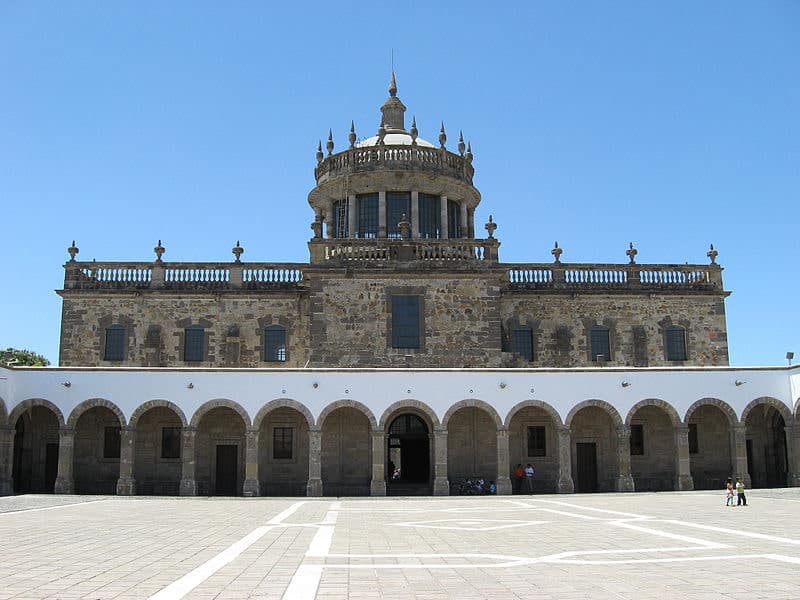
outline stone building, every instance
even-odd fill
[[[436,146],[420,137],[414,119],[408,128],[393,74],[377,135],[360,142],[352,125],[347,149],[334,153],[333,135],[317,150],[316,185],[307,198],[314,214],[308,264],[242,262],[243,247],[237,241],[231,262],[174,263],[162,260],[166,249],[158,242],[154,263],[80,262],[74,242],[65,269],[60,368],[5,370],[0,382],[0,493],[39,491],[133,494],[366,495],[458,492],[458,482],[473,475],[496,481],[499,494],[512,492],[511,468],[518,463],[534,463],[536,492],[715,488],[734,474],[763,487],[800,484],[800,432],[797,421],[800,374],[793,368],[739,369],[728,367],[723,283],[713,246],[704,265],[638,264],[632,243],[623,264],[565,263],[556,243],[552,263],[501,263],[495,224],[490,216],[479,239],[474,214],[482,197],[473,184],[473,148],[459,136],[456,152],[449,152],[443,125]]]

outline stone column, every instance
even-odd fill
[[[357,233],[358,225],[358,218],[356,197],[353,193],[348,196],[348,237],[355,238]]]
[[[449,224],[447,206],[448,208],[448,200],[446,195],[442,195],[440,199],[441,208],[440,209],[440,235],[441,239],[447,239],[449,236]]]
[[[13,445],[15,433],[15,429],[10,427],[5,428],[0,428],[0,496],[11,495],[13,491]]]
[[[800,487],[800,421],[786,426],[787,456],[788,454],[788,485],[792,487]]]
[[[630,427],[626,425],[620,425],[616,427],[617,435],[617,448],[618,478],[616,486],[616,491],[623,492],[631,492],[635,491],[634,481],[631,472],[630,439]]]
[[[383,238],[387,237],[386,214],[386,191],[379,191],[378,204],[378,237]]]
[[[370,488],[370,496],[386,496],[386,481],[385,476],[386,470],[385,459],[386,455],[385,438],[385,433],[381,430],[376,430],[372,432],[372,476]]]
[[[195,477],[195,451],[196,427],[187,426],[182,429],[182,473],[179,492],[180,496],[197,496],[197,489]]]
[[[331,200],[326,203],[326,217],[325,222],[326,236],[324,237],[330,238],[334,238],[334,223],[336,219],[333,210],[333,200]]]
[[[434,471],[433,496],[447,496],[450,492],[447,472],[448,452],[447,446],[448,440],[448,433],[446,429],[439,427],[434,430],[433,438],[434,444]]]
[[[674,431],[675,453],[675,476],[674,489],[677,491],[684,491],[693,490],[693,481],[691,473],[691,461],[689,451],[689,440],[688,442],[689,429],[688,425],[680,424],[675,426]]]
[[[558,477],[557,488],[557,493],[574,493],[574,483],[572,478],[571,463],[571,433],[569,427],[562,425],[556,426],[557,434]]]
[[[466,238],[470,237],[469,233],[472,229],[468,220],[468,212],[466,202],[462,202],[460,205],[461,213],[461,238]]]
[[[119,469],[119,478],[117,482],[116,491],[117,495],[129,496],[136,494],[136,485],[134,475],[135,445],[135,437],[136,433],[135,428],[126,426],[121,428],[120,464]]]
[[[419,201],[418,199],[419,195],[418,191],[411,191],[411,200],[410,204],[411,212],[410,218],[411,222],[411,235],[412,239],[417,239],[420,237],[419,222]]]
[[[74,444],[75,429],[65,427],[59,429],[59,442],[58,471],[54,490],[56,494],[74,494],[73,466]]]
[[[258,459],[259,453],[259,429],[252,427],[248,427],[246,434],[245,463],[245,480],[243,486],[243,496],[248,497],[256,497],[260,495],[259,469]]]
[[[321,477],[321,430],[309,430],[309,447],[308,458],[309,462],[308,469],[307,496],[312,497],[318,497],[323,495],[323,489]]]
[[[509,438],[509,433],[507,427],[502,427],[497,430],[496,436],[497,452],[497,467],[496,486],[498,495],[511,495],[513,491],[510,475]]]
[[[740,476],[747,488],[751,487],[751,483],[747,464],[746,441],[746,425],[742,423],[738,423],[730,428],[730,436],[732,477],[736,478]]]

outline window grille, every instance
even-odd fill
[[[181,427],[162,427],[161,454],[161,458],[170,459],[175,459],[180,458],[181,442]]]
[[[356,237],[363,238],[376,238],[378,233],[378,193],[373,194],[357,195],[356,200],[358,219]]]
[[[419,224],[419,237],[433,239],[441,237],[441,204],[440,197],[434,195],[419,193],[418,198]]]
[[[596,325],[591,328],[590,333],[591,361],[596,362],[609,361],[611,358],[609,329],[608,327]]]
[[[529,426],[527,429],[527,457],[541,457],[546,456],[546,428],[543,426]]]
[[[419,296],[396,295],[392,297],[392,348],[420,348],[420,300]]]
[[[184,342],[184,361],[191,362],[200,362],[204,359],[205,343],[205,332],[203,326],[192,326],[184,330],[185,337]]]
[[[286,329],[282,326],[274,325],[266,328],[264,332],[264,360],[268,362],[285,362],[287,359]]]
[[[104,360],[109,361],[123,361],[125,353],[125,326],[116,324],[107,328],[105,332],[105,345]]]
[[[665,339],[667,355],[667,360],[672,361],[683,361],[687,360],[686,340],[685,328],[677,326],[671,326],[666,329],[665,335]]]
[[[273,459],[293,459],[293,427],[275,427],[273,430]]]
[[[518,326],[513,328],[513,352],[519,355],[528,361],[534,361],[532,327],[524,326]]]
[[[387,227],[387,237],[397,239],[402,237],[398,224],[403,218],[404,214],[409,221],[411,217],[410,208],[410,192],[386,192],[386,199]]]

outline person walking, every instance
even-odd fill
[[[728,477],[726,484],[726,506],[734,507],[733,498],[734,500],[734,489],[732,479]]]
[[[741,479],[742,478],[737,478],[736,483],[737,502],[737,506],[747,506],[747,503],[745,493],[745,488],[744,484]]]
[[[529,494],[533,494],[533,479],[535,471],[531,463],[527,463],[527,464],[524,470],[525,478],[526,492]]]
[[[513,472],[514,477],[514,481],[515,493],[520,494],[522,487],[522,483],[525,473],[523,466],[519,462]]]

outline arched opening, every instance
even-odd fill
[[[245,472],[245,437],[246,425],[239,413],[227,406],[218,406],[205,413],[201,418],[197,426],[195,454],[196,458],[196,474],[197,496],[236,496],[241,495]]]
[[[614,421],[608,412],[597,406],[586,406],[578,411],[573,417],[570,424],[572,459],[572,471],[576,492],[615,491],[619,472],[617,456],[617,435]]]
[[[95,406],[85,411],[78,417],[75,427],[74,452],[74,488],[76,494],[115,494],[120,471],[121,425],[119,418],[111,409],[105,406]]]
[[[676,473],[676,450],[674,427],[671,419],[664,409],[654,405],[646,405],[636,410],[630,418],[631,436],[631,472],[634,479],[636,491],[663,491],[675,489]]]
[[[762,403],[750,410],[746,418],[746,444],[748,471],[752,486],[762,488],[786,487],[788,483],[788,459],[784,416],[775,407]]]
[[[526,466],[529,462],[534,468],[535,472],[532,483],[534,492],[557,493],[559,470],[557,440],[557,424],[549,413],[541,407],[529,406],[521,409],[514,414],[509,422],[509,461],[512,472],[512,483],[513,493],[525,493],[525,485],[522,478],[514,477],[513,472],[516,465]]]
[[[718,406],[711,404],[703,404],[692,412],[688,419],[689,435],[689,454],[694,490],[723,488],[727,479],[733,475],[731,455],[730,421],[727,415]]]
[[[59,441],[59,421],[54,412],[45,406],[37,405],[24,411],[16,420],[13,447],[13,459],[12,474],[14,485],[14,493],[53,493],[58,469]]]
[[[403,495],[426,494],[430,492],[430,465],[431,461],[430,452],[430,428],[422,417],[413,413],[403,413],[394,418],[390,423],[387,434],[387,495]]]
[[[259,468],[260,494],[267,496],[305,496],[309,473],[309,427],[307,417],[292,407],[280,407],[268,412],[261,421],[259,437]]]
[[[450,481],[451,494],[457,493],[459,485],[466,477],[481,478],[487,481],[495,481],[498,475],[497,454],[497,425],[490,415],[483,409],[476,407],[463,407],[454,412],[447,423],[448,437],[448,477]]]
[[[361,496],[370,494],[372,459],[371,428],[368,417],[362,411],[349,407],[342,407],[332,411],[326,416],[322,426],[321,471],[324,496]]]
[[[134,478],[136,482],[136,493],[142,495],[178,495],[182,471],[182,423],[180,418],[171,408],[161,406],[148,409],[139,417],[136,428],[134,459]]]

